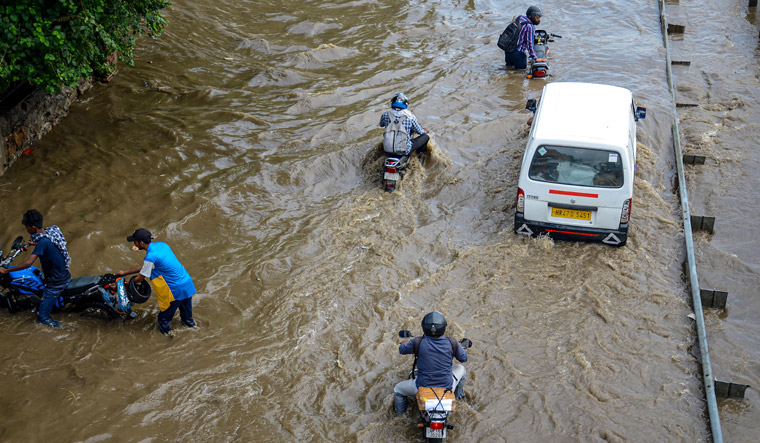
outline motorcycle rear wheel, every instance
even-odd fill
[[[93,303],[88,303],[82,306],[81,311],[81,316],[96,318],[100,318],[108,320],[118,318],[120,314],[111,307],[104,303],[92,302]]]

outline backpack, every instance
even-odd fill
[[[518,16],[510,23],[500,35],[497,44],[498,47],[508,53],[516,51],[518,40],[525,22],[520,23],[520,16]]]
[[[383,136],[383,146],[384,152],[388,154],[405,155],[407,151],[407,143],[409,136],[403,124],[404,120],[408,118],[407,111],[400,111],[393,110],[390,114],[391,122],[385,128]]]

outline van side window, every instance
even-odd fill
[[[552,183],[582,186],[617,188],[622,187],[624,182],[624,176],[621,155],[613,151],[583,148],[542,145],[535,152],[529,170],[529,178],[533,180]]]

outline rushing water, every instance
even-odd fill
[[[20,214],[34,206],[67,234],[74,277],[133,267],[144,257],[123,240],[137,227],[145,227],[170,244],[196,281],[195,331],[175,323],[176,336],[167,339],[155,330],[156,302],[137,306],[138,318],[122,323],[58,313],[63,328],[52,330],[33,324],[33,313],[0,314],[0,441],[417,441],[414,415],[394,416],[391,390],[410,368],[412,359],[397,354],[397,333],[402,327],[418,333],[423,314],[436,308],[447,316],[451,335],[472,338],[465,401],[458,404],[449,436],[458,441],[710,441],[688,282],[684,273],[685,252],[672,146],[672,104],[665,76],[665,59],[657,1],[546,1],[542,28],[564,36],[551,45],[552,80],[603,82],[630,88],[649,116],[639,123],[639,153],[631,234],[626,248],[518,237],[511,231],[519,161],[527,138],[525,99],[538,97],[545,82],[504,70],[495,37],[513,15],[524,12],[528,5],[501,1],[317,1],[313,2],[178,0],[167,13],[170,24],[160,40],[140,39],[134,68],[122,67],[116,81],[88,92],[59,126],[0,178],[4,246],[23,231]],[[730,291],[727,311],[705,311],[715,378],[760,387],[759,228],[753,222],[759,164],[758,19],[744,4],[723,0],[705,4],[693,0],[667,4],[674,22],[687,23],[687,34],[670,39],[674,59],[693,62],[674,69],[679,99],[700,106],[678,109],[685,151],[708,156],[707,164],[687,171],[693,214],[717,216],[715,234],[695,234],[701,286]],[[421,123],[433,133],[435,151],[413,164],[396,194],[381,192],[378,118],[396,91],[406,92]],[[725,440],[755,442],[760,432],[760,398],[749,388],[746,399],[719,402]]]

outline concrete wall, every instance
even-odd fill
[[[77,87],[63,87],[59,93],[52,95],[40,90],[35,90],[14,107],[0,113],[0,136],[3,140],[0,144],[0,175],[2,175],[26,149],[34,145],[68,114],[69,108],[73,102],[93,85],[92,79],[81,80]]]

